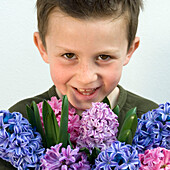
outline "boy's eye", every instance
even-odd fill
[[[75,54],[71,53],[67,53],[63,54],[64,57],[68,59],[72,59],[75,58]]]
[[[98,58],[100,60],[104,60],[105,61],[110,59],[111,57],[108,55],[99,55]]]

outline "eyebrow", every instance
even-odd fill
[[[109,49],[102,50],[95,53],[95,55],[99,55],[103,54],[110,55],[114,53],[115,54],[119,53],[120,50],[116,48],[107,48]],[[75,49],[71,49],[69,48],[56,45],[56,47],[66,51],[69,51],[73,53],[77,53],[79,52]]]
[[[103,50],[96,53],[101,54],[106,54],[109,53],[107,54],[115,53],[119,53],[120,50],[112,48],[111,49]]]

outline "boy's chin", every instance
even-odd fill
[[[79,103],[77,104],[78,103],[71,105],[75,108],[76,108],[77,111],[81,111],[82,112],[86,110],[86,109],[90,109],[92,107],[92,103],[85,103],[81,104]]]

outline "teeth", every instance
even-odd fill
[[[95,92],[96,89],[77,89],[82,95],[86,95],[86,96],[90,95]]]
[[[96,90],[94,89],[87,89],[86,92],[90,92]]]
[[[82,93],[82,94],[87,96],[91,94],[92,93]]]
[[[79,92],[85,92],[87,90],[82,89],[78,89]]]

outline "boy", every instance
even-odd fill
[[[96,0],[83,0],[85,1],[73,0],[68,1],[66,0],[37,0],[37,8],[38,26],[39,32],[34,33],[34,41],[44,61],[49,64],[51,75],[54,85],[46,92],[37,96],[21,101],[9,109],[10,112],[16,111],[21,112],[26,119],[26,104],[30,105],[33,100],[38,103],[45,99],[48,100],[53,96],[61,99],[63,95],[67,95],[69,100],[70,105],[76,108],[79,115],[82,111],[91,107],[91,103],[103,100],[105,96],[108,96],[112,108],[118,104],[120,108],[121,120],[119,120],[121,126],[127,111],[132,108],[137,107],[137,113],[139,118],[143,113],[158,107],[156,103],[143,98],[125,90],[118,84],[121,77],[123,66],[127,65],[132,56],[132,55],[139,45],[139,38],[135,37],[137,29],[139,12],[142,7],[142,0],[108,0],[104,1]],[[3,165],[10,167],[8,163],[3,161]]]
[[[70,104],[77,109],[77,113],[80,114],[84,110],[91,107],[92,102],[102,101],[107,95],[113,108],[117,103],[120,107],[121,116],[120,125],[121,126],[126,112],[133,107],[137,107],[137,113],[139,118],[144,113],[158,107],[158,105],[146,99],[140,97],[123,89],[120,85],[118,85],[120,79],[123,66],[127,65],[132,56],[133,52],[139,47],[139,38],[135,37],[138,23],[138,18],[139,12],[142,7],[142,0],[110,0],[106,1],[90,0],[79,1],[75,0],[68,1],[64,0],[37,0],[37,8],[38,26],[39,32],[34,33],[34,41],[44,61],[49,64],[51,75],[54,85],[49,91],[33,98],[27,99],[18,103],[9,109],[11,111],[19,111],[26,117],[25,105],[30,104],[33,100],[38,103],[44,99],[48,100],[53,96],[57,96],[57,98],[62,98],[62,95],[67,95]]]

